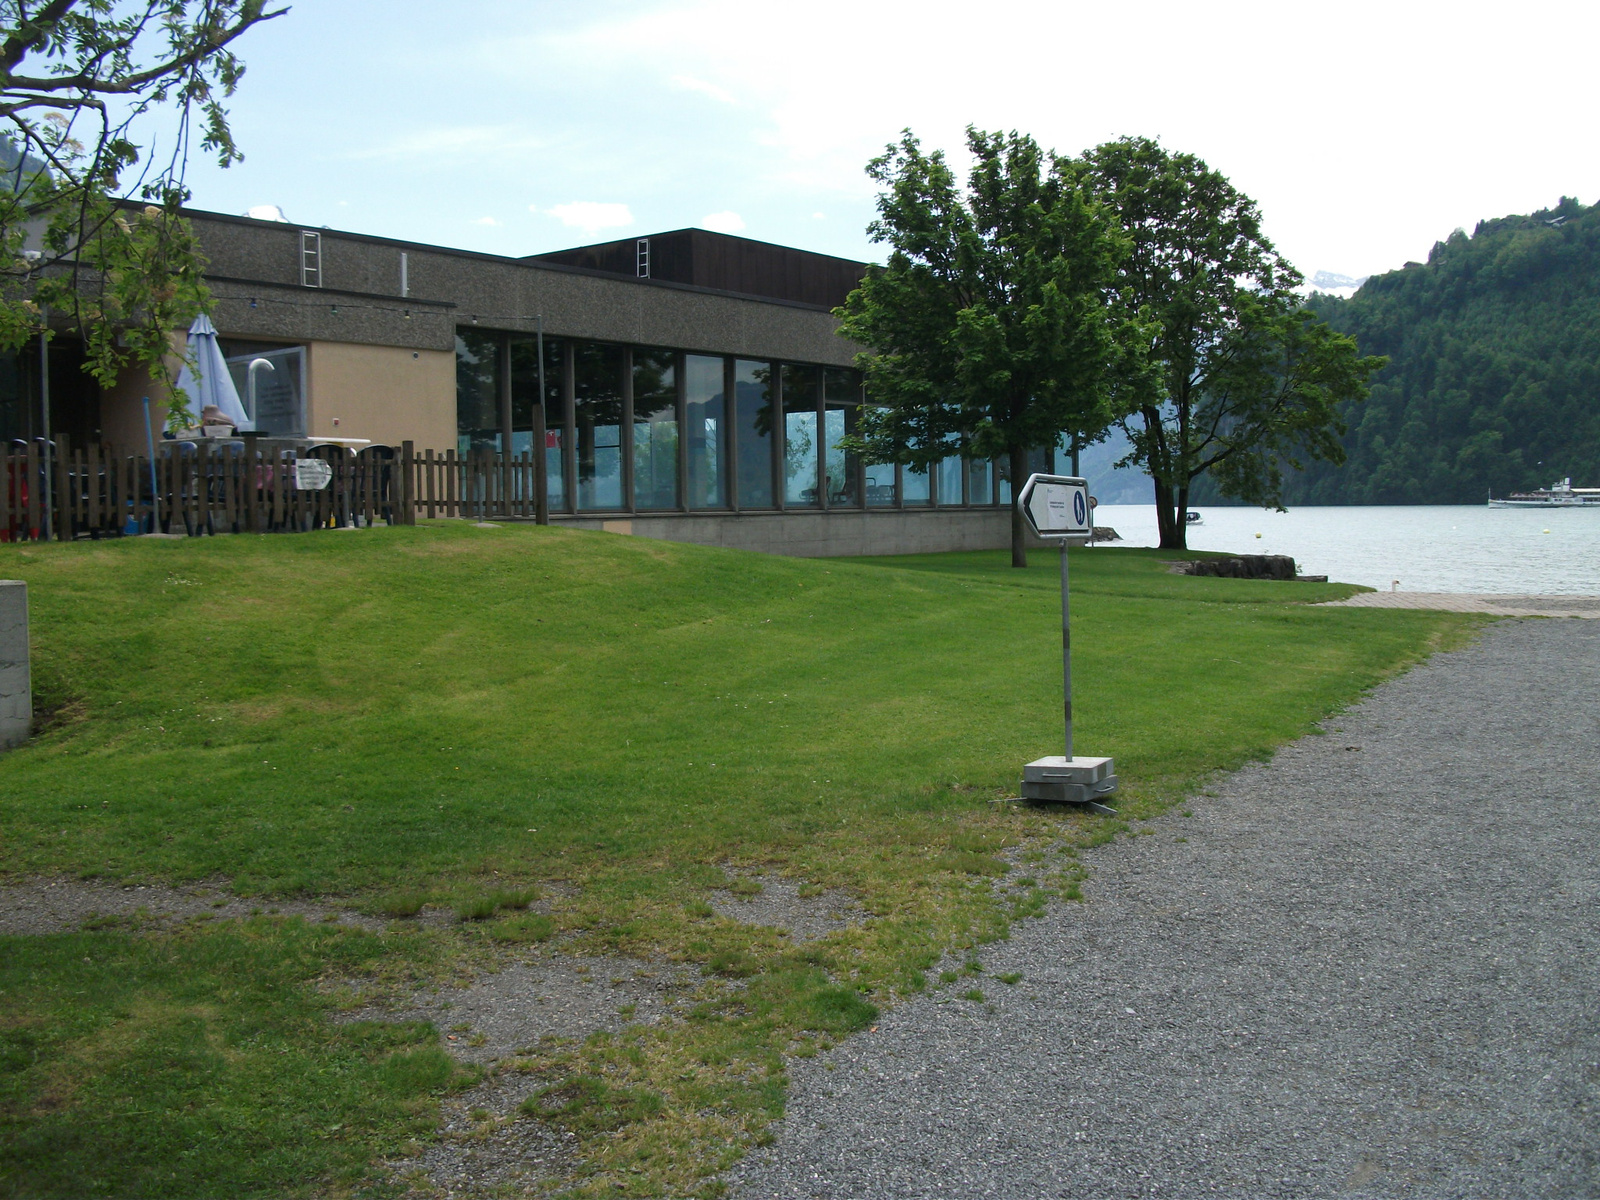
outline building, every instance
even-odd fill
[[[511,258],[192,210],[189,215],[208,260],[215,322],[242,397],[250,394],[258,427],[275,435],[355,438],[434,449],[533,451],[541,416],[552,521],[574,526],[793,554],[865,554],[996,547],[1008,544],[1010,488],[991,463],[951,457],[927,473],[863,463],[836,444],[855,427],[865,397],[854,359],[861,348],[839,337],[832,312],[866,269],[859,263],[694,228],[523,258]],[[159,424],[165,411],[148,378],[128,378],[101,390],[79,370],[81,355],[66,337],[50,349],[51,426],[78,442],[96,439],[137,450],[146,438],[143,398],[150,394]],[[26,350],[0,372],[0,437],[41,434],[38,354]]]

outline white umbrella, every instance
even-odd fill
[[[188,347],[177,383],[187,396],[191,408],[198,416],[206,406],[215,405],[239,431],[252,431],[255,423],[245,411],[219,345],[216,329],[204,312],[196,317],[188,332]]]

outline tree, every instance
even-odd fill
[[[1086,193],[1081,169],[1017,133],[987,133],[968,128],[966,141],[974,162],[964,195],[942,152],[924,153],[909,130],[868,166],[868,175],[883,187],[869,235],[892,248],[886,266],[872,268],[838,313],[843,335],[872,348],[859,357],[871,402],[850,445],[872,462],[898,462],[923,472],[949,454],[998,459],[1015,487],[1026,477],[1028,451],[1053,446],[1064,432],[1084,444],[1099,439],[1118,416],[1113,386],[1123,348],[1116,312],[1106,304],[1124,244],[1113,222]],[[1012,565],[1026,566],[1023,516],[1012,506]]]
[[[131,362],[141,363],[171,386],[170,337],[208,305],[199,249],[178,208],[188,197],[182,181],[195,117],[201,121],[201,145],[225,167],[239,159],[222,103],[233,92],[244,69],[229,47],[246,30],[287,10],[267,11],[262,0],[0,0],[0,141],[10,142],[0,192],[0,347],[14,351],[35,334],[49,331],[44,308],[62,315],[83,334],[89,371],[107,385]],[[168,123],[168,145],[139,146],[147,125],[164,116]],[[186,416],[180,401],[172,419]]]
[[[1301,279],[1262,233],[1256,204],[1194,155],[1170,153],[1148,138],[1123,138],[1088,151],[1081,160],[1096,198],[1117,215],[1131,249],[1120,265],[1120,295],[1149,321],[1141,374],[1128,380],[1129,395],[1138,397],[1121,422],[1133,448],[1123,464],[1138,462],[1152,476],[1161,547],[1182,549],[1186,543],[1185,513],[1193,480],[1209,471],[1223,495],[1280,509],[1284,468],[1299,469],[1307,459],[1342,461],[1342,410],[1366,397],[1369,378],[1386,360],[1360,356],[1354,340],[1336,333],[1304,308],[1294,289]]]

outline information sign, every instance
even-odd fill
[[[322,490],[328,487],[333,477],[332,465],[319,459],[297,459],[294,463],[296,488],[300,490]]]
[[[1025,518],[1036,535],[1042,538],[1071,538],[1092,536],[1093,507],[1091,503],[1086,480],[1076,477],[1034,474],[1029,477],[1019,495],[1019,501]]]

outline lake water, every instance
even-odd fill
[[[1191,549],[1293,555],[1302,574],[1326,574],[1333,580],[1389,590],[1433,592],[1600,595],[1600,505],[1586,510],[1538,509],[1493,509],[1481,506],[1302,507],[1282,513],[1239,507],[1199,507],[1204,523],[1187,531]],[[1101,505],[1096,511],[1096,524],[1114,526],[1127,546],[1156,546],[1158,538],[1152,505]]]

